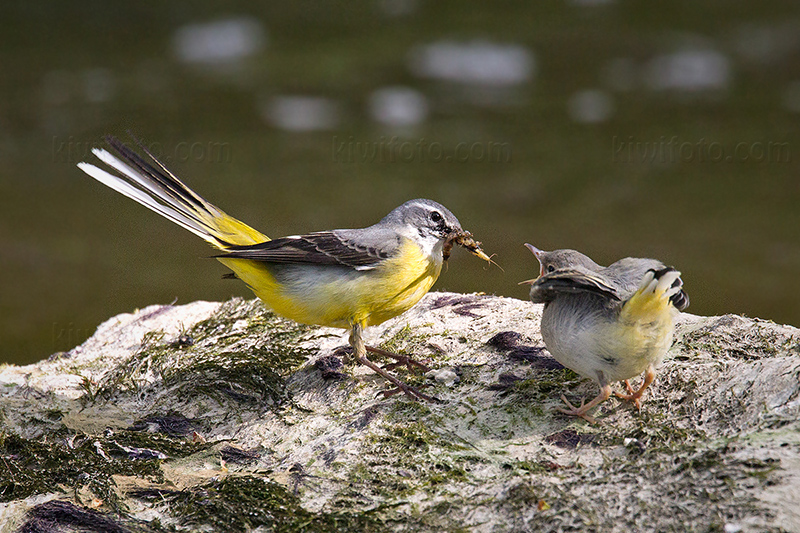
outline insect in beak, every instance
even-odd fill
[[[444,259],[448,258],[452,249],[453,245],[457,244],[463,247],[479,258],[497,266],[500,268],[498,264],[480,248],[481,243],[475,240],[470,232],[461,230],[463,231],[453,233],[445,243],[443,250]]]

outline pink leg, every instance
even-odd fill
[[[398,354],[378,348],[367,346],[365,346],[366,351],[394,359],[396,362],[386,366],[384,368],[388,370],[392,370],[398,366],[405,365],[409,370],[413,370],[414,367],[418,368],[424,372],[428,372],[430,368],[408,356]]]
[[[363,341],[362,333],[363,327],[359,324],[355,324],[352,328],[350,338],[350,342],[353,348],[354,354],[354,358],[360,363],[368,367],[383,377],[390,382],[396,387],[395,391],[387,391],[387,396],[395,393],[399,390],[406,394],[411,399],[418,400],[437,401],[432,397],[424,394],[393,376],[385,370],[381,368],[366,357],[367,349]]]
[[[580,407],[575,407],[562,394],[561,399],[565,402],[569,409],[558,408],[557,410],[565,414],[573,416],[578,416],[591,423],[596,424],[598,423],[596,419],[587,414],[587,412],[609,398],[612,392],[609,384],[601,384],[601,389],[599,394],[592,400],[585,405],[582,400]]]
[[[645,372],[644,380],[642,385],[639,389],[634,391],[628,380],[624,380],[628,394],[619,393],[615,391],[614,394],[619,398],[633,402],[637,409],[641,409],[641,404],[640,399],[646,390],[654,380],[656,376],[655,368],[650,364]]]

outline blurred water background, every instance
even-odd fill
[[[505,269],[490,268],[459,250],[435,287],[440,290],[481,291],[525,299],[528,291],[516,282],[536,276],[537,264],[521,244],[528,241],[543,249],[575,247],[604,265],[626,255],[653,256],[681,268],[696,314],[742,313],[800,326],[800,8],[793,2],[635,2],[603,0],[552,2],[494,2],[399,0],[292,2],[61,2],[3,1],[0,17],[0,361],[28,363],[83,342],[105,318],[151,304],[252,296],[242,284],[220,278],[225,271],[201,240],[85,176],[75,167],[107,133],[135,132],[187,183],[225,210],[271,236],[370,224],[407,199],[426,196],[446,204]]]

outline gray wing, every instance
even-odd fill
[[[578,266],[558,269],[539,278],[534,282],[531,288],[531,301],[535,303],[545,303],[551,301],[560,294],[575,294],[586,293],[595,294],[613,302],[621,300],[618,292],[611,281],[601,274],[582,267]]]
[[[371,270],[384,260],[392,256],[399,248],[399,238],[395,232],[381,228],[371,227],[363,229],[325,231],[276,239],[253,245],[231,247],[216,257],[233,257],[273,263],[297,263],[344,266],[359,270]]]

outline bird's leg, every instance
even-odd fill
[[[413,370],[415,367],[420,369],[424,373],[430,371],[430,368],[418,361],[408,356],[393,353],[389,351],[374,347],[366,346],[366,351],[394,359],[396,362],[382,367],[387,370],[392,370],[400,366],[405,365],[409,370]]]
[[[416,400],[421,399],[430,401],[434,401],[433,397],[424,394],[393,376],[385,370],[369,360],[366,356],[367,349],[363,340],[363,324],[354,324],[351,330],[350,339],[350,343],[353,348],[355,360],[364,365],[383,377],[394,385],[398,390],[403,392],[409,397]],[[391,395],[398,391],[387,391]]]
[[[570,409],[557,408],[558,411],[568,415],[580,417],[593,424],[598,424],[597,420],[586,413],[610,397],[612,391],[610,385],[601,382],[601,389],[599,394],[587,404],[581,403],[581,407],[575,407],[568,401],[564,395],[561,396],[562,402],[563,400]]]
[[[640,399],[645,391],[654,380],[656,375],[653,365],[649,365],[645,372],[643,384],[638,390],[634,390],[633,388],[627,380],[624,381],[628,394],[619,393],[615,391],[614,394],[619,398],[625,400],[632,401],[637,409],[641,409],[641,404]]]
[[[635,391],[630,383],[631,382],[627,379],[623,380],[624,386],[625,384],[626,391],[630,394],[634,393]],[[615,395],[619,394],[615,390]]]

